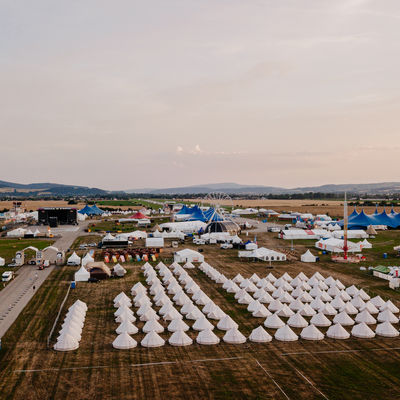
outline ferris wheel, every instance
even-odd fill
[[[232,211],[233,207],[233,202],[231,198],[228,194],[221,192],[209,192],[204,198],[202,202],[203,203],[209,205],[215,209],[218,214],[222,215]]]

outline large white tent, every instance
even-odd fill
[[[74,276],[74,280],[77,282],[81,281],[85,281],[87,282],[90,277],[90,273],[86,270],[84,266],[82,265],[77,272],[75,272]]]
[[[137,346],[137,342],[126,332],[122,332],[124,333],[119,334],[115,340],[113,342],[113,347],[117,349],[128,349],[133,348]]]
[[[179,263],[196,262],[204,262],[204,256],[200,253],[196,251],[189,249],[184,249],[180,251],[179,251],[174,254],[174,261]]]
[[[301,254],[301,262],[311,263],[316,262],[317,258],[317,257],[313,255],[310,251],[311,250],[307,250],[302,256]]]
[[[73,254],[69,257],[67,261],[67,265],[72,266],[79,266],[81,262],[81,258],[75,253],[77,252],[73,252]]]

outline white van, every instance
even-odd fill
[[[2,281],[5,282],[9,281],[13,279],[14,275],[13,271],[5,271],[2,275]]]

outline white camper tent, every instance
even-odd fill
[[[118,262],[113,268],[113,271],[114,275],[119,276],[117,277],[122,277],[127,273],[126,269],[122,267]]]
[[[79,270],[75,273],[74,278],[74,279],[76,282],[81,281],[85,281],[87,282],[90,277],[90,273],[86,270],[84,266],[81,266]]]
[[[313,255],[310,251],[311,250],[307,250],[302,256],[301,254],[301,262],[305,262],[309,263],[312,262],[316,262],[317,258],[317,257]]]
[[[0,266],[4,266],[5,264],[5,259],[1,257],[0,258]]]
[[[75,253],[77,252],[73,252],[73,254],[69,257],[67,261],[67,265],[72,266],[79,266],[81,262],[81,258]]]
[[[88,253],[82,258],[82,266],[84,266],[89,263],[92,262],[94,262],[94,258]]]
[[[204,262],[204,256],[200,253],[190,249],[184,249],[180,251],[179,251],[174,254],[174,262],[182,263],[193,262]]]

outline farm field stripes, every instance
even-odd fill
[[[128,364],[127,367],[141,367],[161,365],[179,364],[190,363],[201,363],[212,362],[225,361],[238,360],[244,357],[231,357],[229,358],[217,358],[207,359],[176,361],[169,361],[155,362],[132,364]],[[72,367],[60,368],[38,369],[34,369],[16,370],[12,372],[16,373],[44,372],[57,371],[78,370],[93,369],[116,368],[115,366],[109,365],[103,366],[90,366]]]

